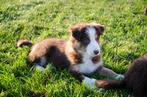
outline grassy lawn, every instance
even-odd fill
[[[132,97],[131,93],[127,90],[110,90],[103,93],[96,90],[89,90],[83,86],[72,77],[67,71],[63,70],[62,72],[58,71],[52,66],[47,67],[46,72],[42,73],[33,70],[26,61],[27,55],[29,51],[29,48],[16,48],[16,44],[18,40],[23,38],[28,39],[34,42],[34,43],[49,37],[54,37],[58,38],[67,39],[67,29],[71,26],[77,23],[84,22],[96,22],[105,25],[106,29],[104,34],[100,39],[102,47],[103,53],[103,59],[105,66],[110,68],[119,73],[124,73],[127,69],[130,63],[136,58],[146,53],[147,53],[147,16],[144,15],[144,10],[147,5],[147,0],[0,0],[0,97],[39,97],[44,95],[48,97],[113,97]],[[99,79],[107,79],[99,75],[93,75],[92,77]]]

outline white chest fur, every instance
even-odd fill
[[[97,62],[99,63],[94,64],[91,60],[90,58],[83,58],[83,63],[75,65],[74,68],[80,72],[80,73],[89,74],[93,72],[102,65],[102,61]]]

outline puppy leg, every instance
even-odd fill
[[[70,71],[70,75],[71,73],[74,78],[75,76],[75,80],[76,79],[80,82],[85,86],[91,89],[96,89],[97,88],[96,85],[96,79],[93,79],[85,76],[77,71],[71,70]]]
[[[40,62],[36,63],[35,66],[36,69],[42,72],[44,72],[45,68],[43,67],[47,62],[45,57],[41,57],[40,60]]]
[[[124,79],[124,76],[120,74],[118,74],[113,71],[112,70],[105,67],[102,67],[98,72],[102,75],[113,78],[117,80],[121,80]]]
[[[40,65],[40,63],[36,63],[35,66],[36,69],[42,72],[44,72],[45,68]]]

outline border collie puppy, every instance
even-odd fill
[[[66,41],[58,39],[46,39],[32,46],[32,48],[28,56],[28,59],[30,63],[34,63],[36,67],[42,69],[40,70],[44,70],[44,67],[49,63],[53,64],[56,68],[62,69],[64,68],[68,69],[71,74],[79,81],[81,82],[86,86],[92,89],[95,88],[96,88],[96,79],[90,78],[85,75],[90,74],[94,72],[110,77],[117,79],[123,79],[124,76],[116,73],[109,69],[104,67],[103,66],[99,41],[100,36],[102,35],[104,31],[104,27],[102,25],[93,23],[84,23],[82,24],[78,24],[70,28],[69,33],[69,39]],[[25,45],[30,46],[33,44],[27,40],[19,40],[17,46],[20,47]]]
[[[109,89],[116,88],[114,89],[119,88],[127,88],[131,90],[132,91],[133,91],[134,96],[137,97],[147,97],[147,55],[144,55],[144,56],[135,60],[132,64],[129,69],[125,74],[125,76],[124,80],[120,81],[113,81],[97,80],[96,84],[97,82],[97,87],[102,88]]]

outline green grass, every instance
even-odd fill
[[[51,66],[47,68],[45,73],[36,72],[31,69],[26,61],[27,55],[29,51],[29,48],[16,48],[16,44],[18,40],[23,38],[28,39],[34,42],[34,43],[49,37],[54,37],[58,38],[67,39],[67,29],[71,26],[77,23],[84,22],[96,22],[105,25],[106,29],[104,35],[100,38],[103,52],[103,59],[105,66],[110,68],[119,73],[123,73],[127,70],[128,66],[134,59],[147,53],[147,16],[144,15],[144,10],[147,4],[147,0],[0,0],[0,97],[28,97],[45,95],[48,97],[112,97],[132,97],[131,93],[126,90],[110,90],[103,93],[99,92],[96,90],[90,90],[84,87],[71,76],[68,72],[63,70],[62,72],[58,71],[53,67]],[[100,75],[93,76],[98,79],[103,79]]]

